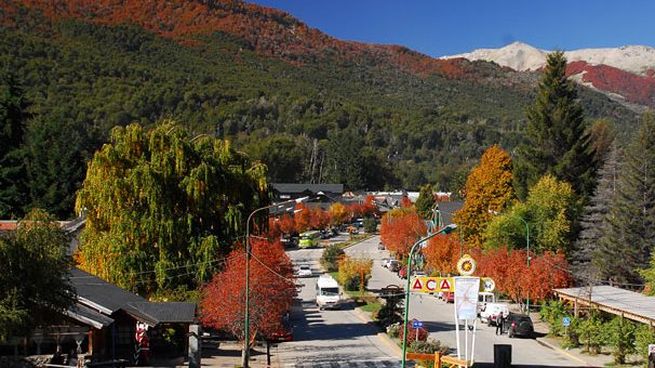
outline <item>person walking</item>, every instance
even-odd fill
[[[496,329],[495,334],[498,335],[502,334],[503,333],[503,329],[504,319],[503,313],[499,313],[496,319]]]

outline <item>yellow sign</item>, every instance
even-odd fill
[[[454,292],[455,288],[453,277],[436,277],[420,276],[422,277],[417,277],[410,283],[411,287],[410,291],[415,292],[431,293],[440,292]],[[495,282],[490,278],[481,278],[480,287],[480,291],[492,292],[495,287]]]
[[[465,253],[459,260],[457,264],[457,269],[461,276],[468,276],[472,275],[475,271],[476,267],[476,263],[474,259],[469,255]]]
[[[430,293],[439,292],[454,292],[454,279],[451,277],[427,277],[424,276],[415,278],[412,284],[411,291],[420,292]]]

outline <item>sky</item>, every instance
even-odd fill
[[[479,48],[498,48],[518,40],[542,49],[551,50],[557,49],[565,51],[584,48],[613,47],[628,45],[643,45],[655,47],[655,0],[509,0],[404,0],[246,0],[259,4],[283,10],[309,25],[339,39],[374,43],[402,45],[435,57],[463,53]]]

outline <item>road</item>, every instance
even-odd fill
[[[314,277],[303,278],[298,281],[303,284],[300,290],[299,298],[301,302],[292,312],[291,319],[294,326],[294,341],[278,344],[277,353],[281,367],[310,368],[328,367],[332,368],[347,367],[400,367],[400,359],[389,353],[390,349],[378,335],[378,327],[371,323],[367,323],[363,316],[354,310],[352,304],[344,306],[342,310],[331,310],[319,311],[315,304],[315,284],[320,271],[319,262],[323,249],[299,249],[286,252],[295,264],[310,264],[315,273]]]
[[[523,339],[515,338],[511,339],[505,335],[495,336],[495,328],[480,324],[478,319],[475,355],[475,363],[493,363],[493,344],[512,344],[512,360],[514,365],[547,367],[562,367],[581,366],[578,362],[572,360],[563,354],[541,345],[535,339]],[[454,304],[448,304],[428,294],[415,293],[410,296],[410,319],[415,318],[421,320],[430,333],[430,336],[440,341],[453,349],[456,347],[456,340],[454,318]],[[391,284],[401,285],[404,289],[406,280],[402,280],[394,273],[389,271],[381,266],[381,259],[390,256],[386,250],[378,250],[379,235],[347,249],[346,253],[355,257],[374,259],[372,275],[368,288],[372,290],[377,290]]]

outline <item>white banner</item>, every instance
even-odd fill
[[[478,296],[480,285],[480,279],[477,277],[455,277],[455,305],[457,318],[461,320],[473,320],[477,318],[477,310]]]

